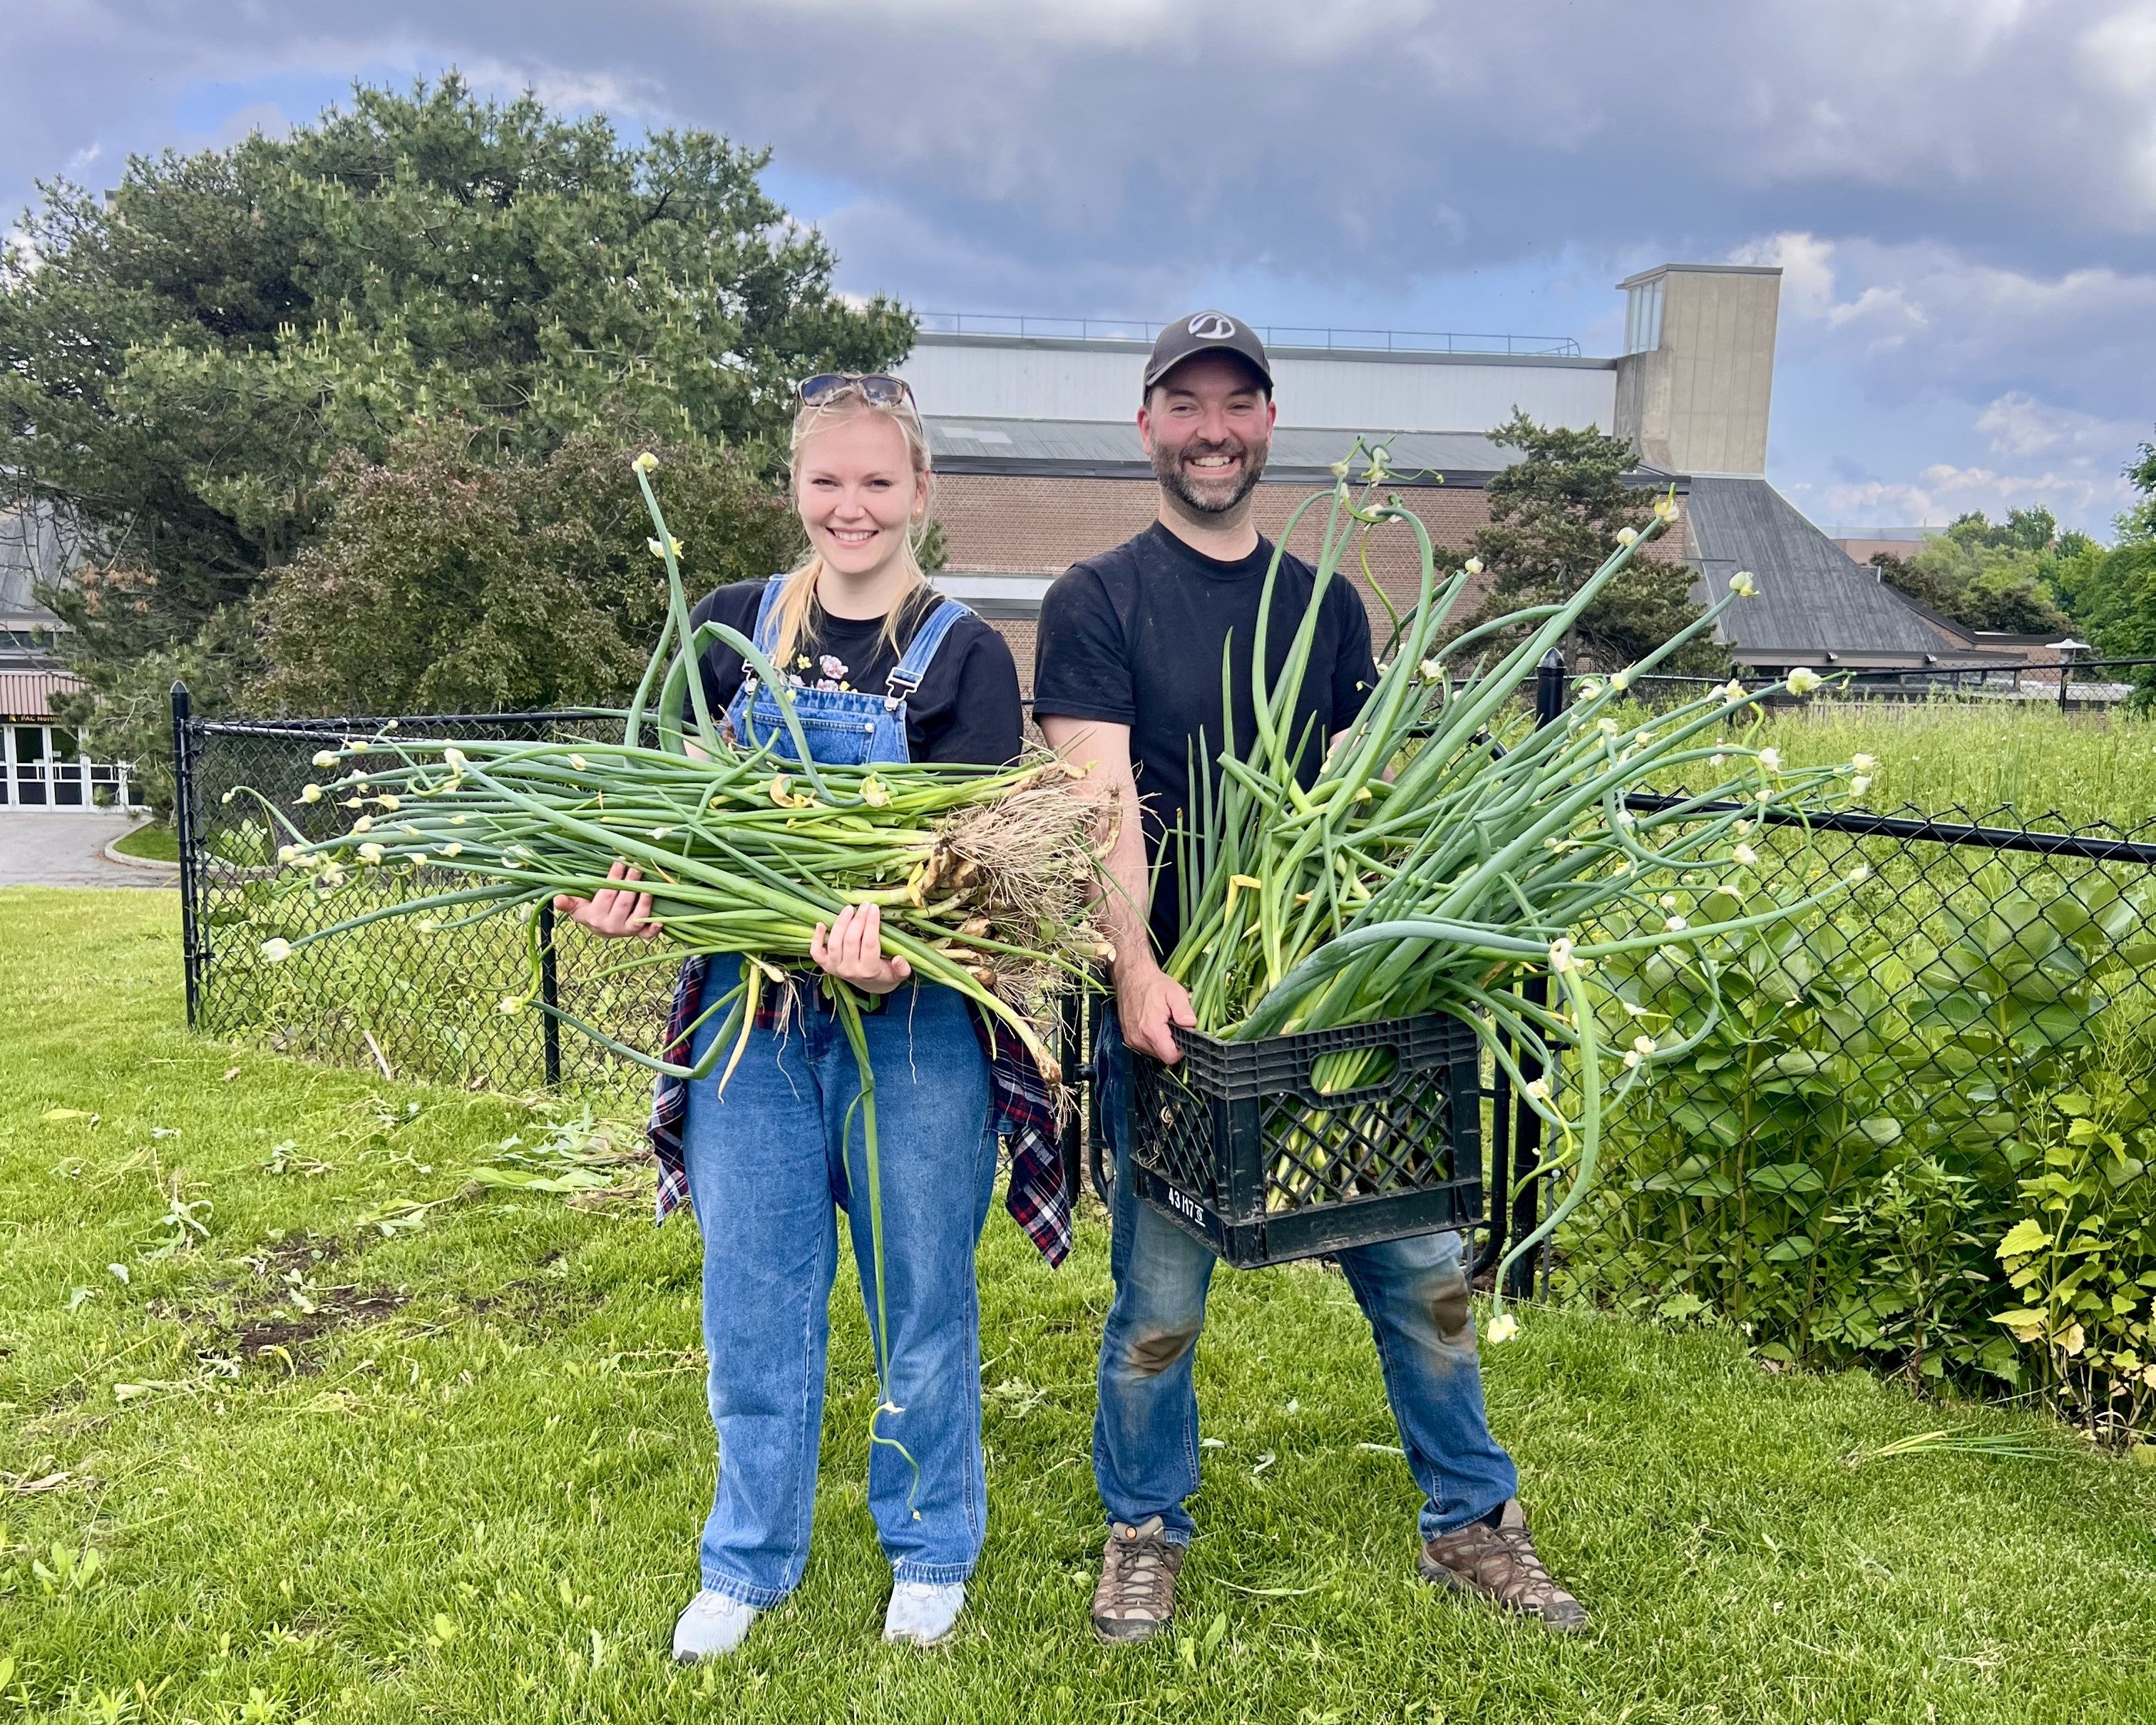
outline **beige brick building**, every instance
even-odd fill
[[[1160,493],[1150,474],[1123,478],[1009,475],[968,471],[939,475],[934,512],[944,530],[947,562],[941,584],[982,611],[1010,639],[1025,689],[1030,693],[1038,595],[1070,563],[1121,544],[1154,521]],[[1399,486],[1399,498],[1423,523],[1441,558],[1440,578],[1466,556],[1474,531],[1489,518],[1481,485],[1420,484]],[[1416,601],[1420,578],[1419,546],[1409,530],[1395,525],[1372,535],[1367,547],[1369,572],[1394,610],[1404,611]],[[1297,508],[1330,489],[1301,478],[1261,485],[1255,511],[1260,531],[1276,542]],[[1306,513],[1291,542],[1291,549],[1315,563],[1323,529],[1325,505],[1321,501]],[[1363,592],[1380,644],[1389,626],[1385,604],[1372,595],[1358,556],[1345,572]],[[1666,555],[1685,556],[1682,518],[1656,548]]]

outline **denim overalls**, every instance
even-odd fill
[[[971,612],[959,602],[945,598],[921,623],[890,676],[885,695],[803,687],[789,690],[798,722],[817,764],[849,766],[909,760],[906,703],[918,686],[952,626]],[[744,748],[770,742],[786,759],[798,758],[773,694],[761,686],[752,668],[745,667],[744,682],[727,711],[736,737]],[[767,660],[776,651],[780,594],[787,577],[773,576],[761,598],[752,639]]]
[[[718,1485],[700,1550],[702,1586],[761,1609],[778,1602],[800,1581],[808,1552],[826,1373],[829,1306],[838,1255],[834,1206],[844,1208],[870,1326],[876,1322],[868,1206],[847,1203],[865,1180],[856,1060],[824,996],[800,985],[784,1029],[756,1029],[721,1098],[715,1078],[690,1085],[682,1137],[691,1199],[704,1242],[704,1333],[711,1363],[709,1400],[721,1450]],[[973,1257],[992,1199],[996,1165],[989,1072],[963,997],[943,986],[908,983],[863,1018],[876,1091],[891,1377],[877,1431],[901,1443],[920,1466],[918,1486],[906,1461],[883,1444],[870,1450],[868,1502],[896,1579],[947,1584],[969,1577],[985,1538],[986,1502],[979,1396],[979,1318]],[[820,765],[907,761],[906,703],[964,606],[945,599],[921,624],[881,695],[805,688],[788,691],[812,755]],[[747,678],[727,714],[743,747],[769,740],[786,759],[796,757],[773,693]],[[780,577],[764,592],[753,638],[767,657],[775,648]],[[719,1031],[716,1017],[697,1029],[691,1057],[700,1060]]]

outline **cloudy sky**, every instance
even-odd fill
[[[2126,498],[2118,470],[2156,421],[2156,0],[1537,0],[1241,1],[1233,8],[1143,0],[8,0],[0,23],[0,210],[13,213],[55,172],[101,188],[131,151],[199,146],[310,117],[358,79],[404,81],[454,65],[490,91],[530,86],[564,107],[606,109],[629,131],[696,125],[774,147],[773,189],[832,239],[845,289],[891,293],[924,310],[1153,317],[1216,301],[1256,322],[1569,335],[1602,354],[1620,345],[1620,276],[1662,260],[1778,262],[1785,270],[1769,475],[1817,521],[1841,531],[1946,521],[1959,511],[2043,502],[2069,522],[2102,531]]]

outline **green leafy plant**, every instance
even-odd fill
[[[1742,1326],[1766,1358],[1817,1365],[1868,1359],[1928,1381],[1993,1379],[2046,1389],[2077,1422],[2114,1440],[2145,1425],[2156,1407],[2150,1328],[2156,1259],[2143,1245],[2156,1127],[2141,1096],[2156,1059],[2149,1049],[2148,883],[1994,860],[1951,892],[1930,876],[1881,886],[1861,936],[1844,932],[1838,917],[1722,938],[1704,949],[1698,974],[1654,954],[1630,965],[1620,980],[1616,1009],[1658,1035],[1697,1021],[1718,992],[1721,1016],[1633,1096],[1612,1129],[1620,1175],[1565,1243],[1565,1282],[1676,1321],[1707,1317]]]
[[[104,1554],[86,1542],[78,1547],[55,1541],[46,1555],[32,1558],[30,1573],[48,1595],[84,1594],[102,1584],[106,1572]]]
[[[2144,1054],[2128,1066],[2092,1069],[2087,1087],[2052,1097],[2039,1163],[2019,1185],[2031,1209],[1998,1242],[1997,1255],[2019,1303],[1993,1317],[2030,1357],[2038,1381],[2066,1414],[2100,1437],[2117,1441],[2147,1427],[2156,1404],[2156,1124],[2146,1096],[2152,1065]]]

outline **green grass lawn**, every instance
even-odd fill
[[[1489,1364],[1492,1424],[1517,1454],[1544,1552],[1596,1613],[1593,1634],[1564,1643],[1414,1580],[1413,1490],[1397,1457],[1368,1336],[1341,1280],[1316,1269],[1223,1276],[1200,1366],[1209,1468],[1183,1594],[1184,1636],[1137,1651],[1096,1647],[1085,1620],[1101,1535],[1087,1461],[1095,1342],[1108,1291],[1102,1232],[1087,1225],[1071,1264],[1052,1274],[998,1214],[983,1254],[993,1527],[963,1635],[927,1653],[876,1641],[889,1574],[875,1551],[860,1490],[872,1380],[857,1298],[841,1286],[817,1550],[800,1594],[767,1618],[737,1662],[684,1671],[665,1659],[672,1615],[695,1587],[694,1543],[714,1468],[696,1343],[697,1241],[686,1219],[653,1230],[639,1201],[579,1210],[553,1195],[470,1185],[466,1170],[547,1126],[527,1102],[311,1067],[181,1029],[173,906],[128,892],[0,891],[0,1720],[431,1720],[2131,1721],[2156,1717],[2156,1471],[2101,1460],[2033,1415],[1929,1406],[1871,1378],[1769,1376],[1727,1339],[1541,1312]],[[2033,1440],[2035,1460],[1928,1454],[1845,1466],[1849,1455],[1942,1425]]]
[[[179,849],[177,831],[169,822],[151,822],[138,828],[116,841],[114,848],[125,855],[146,860],[173,863],[179,861]]]

